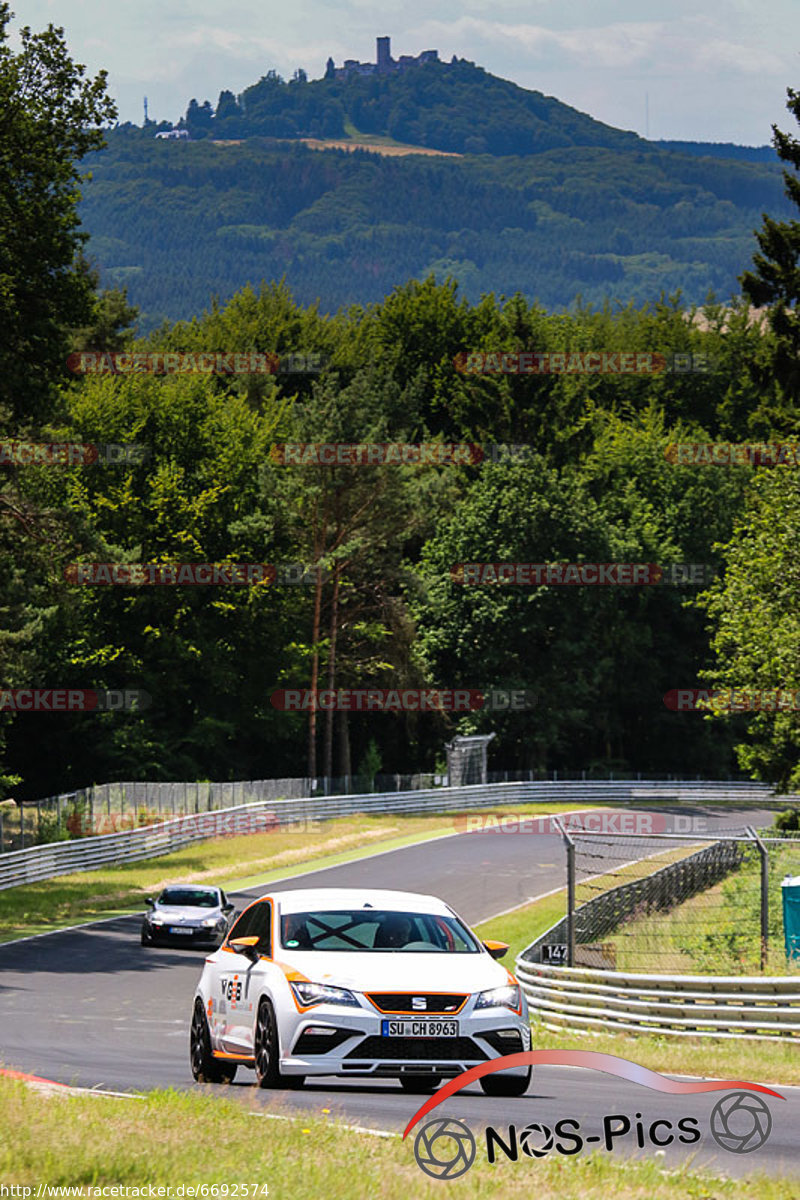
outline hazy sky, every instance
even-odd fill
[[[770,124],[792,128],[785,106],[785,87],[799,87],[800,0],[713,0],[702,7],[694,0],[470,0],[455,4],[432,0],[407,0],[401,9],[396,0],[232,0],[26,0],[12,0],[16,27],[25,23],[38,30],[51,22],[64,27],[72,56],[93,72],[105,66],[122,120],[142,121],[142,97],[147,94],[151,119],[178,120],[192,97],[215,103],[222,88],[238,93],[273,68],[286,78],[300,65],[312,79],[322,76],[327,56],[375,61],[375,35],[391,35],[394,56],[434,47],[447,60],[454,54],[471,60],[495,74],[553,96],[612,125],[646,134],[646,98],[648,94],[650,137],[763,144],[771,139]]]

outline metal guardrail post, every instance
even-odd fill
[[[769,868],[768,853],[766,847],[752,826],[746,829],[754,841],[759,852],[760,862],[760,929],[761,944],[760,963],[762,972],[766,969],[768,957],[769,933]]]
[[[567,881],[567,906],[566,925],[567,947],[567,965],[573,968],[575,956],[575,842],[566,831],[559,817],[553,817],[554,823],[559,830],[565,843],[566,849]]]

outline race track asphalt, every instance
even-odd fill
[[[139,946],[140,917],[123,917],[0,947],[0,1059],[5,1066],[62,1082],[122,1091],[195,1087],[189,1070],[188,1037],[191,1002],[205,952]],[[637,1113],[647,1128],[655,1120],[697,1116],[704,1134],[698,1147],[672,1144],[664,1148],[666,1164],[689,1158],[732,1176],[755,1170],[800,1177],[800,1088],[778,1088],[786,1100],[767,1098],[774,1123],[768,1145],[750,1155],[722,1151],[709,1133],[709,1115],[720,1094],[680,1097],[666,1095],[593,1071],[549,1066],[536,1068],[529,1093],[521,1099],[488,1098],[475,1085],[442,1103],[435,1114],[464,1118],[474,1131],[490,1123],[501,1133],[512,1121],[519,1129],[531,1122],[553,1123],[566,1117],[580,1120],[582,1132],[600,1137],[604,1116],[627,1115],[633,1128]],[[481,833],[441,838],[232,894],[239,908],[256,895],[309,886],[385,887],[438,894],[473,924],[565,884],[564,856],[560,839],[555,836]],[[301,1091],[257,1091],[251,1071],[240,1069],[236,1082],[223,1092],[283,1111],[331,1109],[331,1118],[385,1130],[400,1132],[425,1098],[406,1094],[392,1081],[325,1080],[308,1082]],[[715,831],[769,823],[768,813],[680,808],[680,813],[701,815]],[[633,1133],[615,1143],[615,1149],[648,1157],[657,1151],[651,1143],[638,1150]],[[750,1082],[760,1082],[758,1055],[754,1051]],[[536,1159],[523,1156],[513,1169],[534,1169]]]

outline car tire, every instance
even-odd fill
[[[286,1080],[282,1079],[279,1069],[279,1051],[277,1027],[274,1009],[270,1000],[262,997],[258,1008],[254,1041],[255,1070],[257,1085],[261,1088],[271,1088],[281,1086]]]
[[[294,1090],[301,1089],[305,1084],[306,1080],[306,1076],[302,1075],[286,1075],[281,1078],[282,1084],[289,1089]]]
[[[190,1059],[193,1078],[200,1083],[229,1083],[233,1081],[237,1068],[236,1063],[222,1062],[215,1059],[212,1053],[207,1019],[202,1002],[199,997],[195,1001],[190,1034]]]
[[[151,944],[150,939],[144,927],[142,927],[140,940],[142,946],[147,946]]]
[[[418,1094],[431,1093],[436,1090],[441,1082],[441,1077],[422,1074],[416,1075],[408,1074],[400,1076],[400,1082],[401,1086],[405,1091]]]
[[[483,1091],[487,1096],[508,1097],[516,1097],[524,1095],[527,1091],[531,1080],[531,1070],[530,1067],[524,1076],[497,1073],[481,1077],[479,1081]]]

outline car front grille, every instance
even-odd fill
[[[367,993],[367,997],[379,1011],[386,1013],[404,1013],[421,1012],[441,1014],[453,1014],[459,1012],[468,998],[468,994],[411,992],[403,993],[380,992],[382,993]],[[421,999],[425,1001],[425,1008],[415,1008],[412,1001]]]
[[[465,1037],[443,1038],[413,1038],[372,1036],[367,1038],[356,1046],[345,1057],[349,1059],[394,1060],[406,1059],[420,1061],[486,1061],[488,1057],[472,1038]]]

